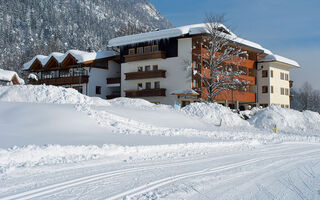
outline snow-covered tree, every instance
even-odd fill
[[[308,110],[315,111],[320,113],[320,91],[318,90],[313,89],[312,85],[310,83],[306,82],[297,90],[293,90],[292,89],[291,94],[293,97],[293,101],[291,105],[292,108],[295,109],[302,111],[304,110]]]
[[[206,18],[206,27],[207,34],[203,35],[197,45],[203,48],[199,53],[194,53],[198,60],[195,67],[196,76],[200,78],[201,84],[200,90],[207,98],[209,102],[213,102],[216,96],[219,95],[222,91],[239,89],[240,87],[244,90],[246,90],[246,86],[250,83],[239,76],[245,73],[238,68],[238,65],[246,58],[247,52],[238,47],[235,41],[234,35],[229,32],[227,28],[223,25],[224,19],[224,15],[208,15]]]

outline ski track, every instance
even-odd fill
[[[236,156],[235,154],[227,156],[222,156],[214,158],[201,159],[193,160],[182,161],[174,163],[166,164],[154,165],[139,167],[132,168],[108,172],[100,173],[79,178],[43,187],[24,192],[21,193],[0,198],[0,200],[25,200],[51,194],[68,188],[73,187],[91,182],[99,181],[104,179],[123,175],[136,172],[157,169],[181,166],[199,163],[203,162],[214,161],[231,157]],[[182,179],[215,173],[225,171],[239,167],[243,167],[255,163],[270,159],[290,157],[290,153],[280,153],[284,150],[288,150],[292,149],[299,150],[299,148],[281,148],[283,147],[272,149],[272,152],[266,152],[272,155],[261,158],[256,158],[216,167],[192,172],[185,173],[160,179],[120,193],[110,197],[105,198],[109,200],[117,199],[123,197],[133,197],[142,194],[160,187]],[[293,155],[298,156],[303,156],[312,153],[316,152],[320,152],[319,150],[311,150]],[[255,154],[260,154],[260,151]],[[266,150],[262,150],[263,153]]]
[[[259,159],[251,159],[244,161],[238,162],[236,163],[214,168],[201,170],[200,171],[190,172],[178,175],[165,178],[154,181],[138,187],[107,198],[104,200],[113,200],[121,198],[126,198],[130,199],[138,195],[144,194],[155,189],[168,184],[184,179],[198,176],[210,174],[229,170],[240,167],[244,167],[251,164],[270,159],[285,157],[290,157],[287,155],[285,156],[271,156]],[[315,152],[320,152],[319,150],[314,150],[306,152],[299,154],[303,155]]]

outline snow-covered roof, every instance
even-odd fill
[[[120,46],[131,44],[144,42],[149,41],[164,39],[183,36],[188,34],[191,35],[195,35],[203,33],[207,33],[206,23],[201,23],[203,24],[196,24],[192,25],[184,26],[168,29],[161,30],[157,31],[138,34],[119,37],[111,39],[108,44],[109,47]],[[228,29],[222,24],[219,24],[219,27],[223,28],[225,31],[229,33],[230,34],[227,34],[228,39],[232,40],[243,45],[260,50],[267,54],[271,54],[272,52],[258,44],[238,37]],[[226,33],[221,33],[224,34]]]
[[[197,24],[184,26],[173,28],[156,31],[131,35],[124,36],[111,39],[108,44],[109,47],[120,46],[148,41],[158,40],[163,39],[177,37],[179,37],[187,34],[194,35],[206,32],[206,25],[207,24],[203,23],[201,24]],[[232,35],[234,35],[231,31],[226,28],[223,24],[219,24],[220,27],[224,29]]]
[[[258,61],[261,62],[274,62],[274,61],[283,63],[294,66],[295,67],[300,67],[300,65],[295,61],[284,57],[279,55],[273,54],[269,54],[271,55],[268,55],[264,58]]]
[[[113,51],[106,51],[92,52],[88,52],[77,50],[69,50],[64,54],[64,58],[63,59],[69,54],[70,54],[76,59],[78,63],[81,63],[93,60],[105,58],[110,57],[117,55],[117,53]]]
[[[23,69],[26,70],[30,68],[31,66],[35,61],[35,60],[39,60],[43,66],[48,62],[51,57],[54,57],[60,64],[66,58],[68,54],[70,54],[76,59],[78,63],[81,63],[93,60],[99,59],[106,58],[118,55],[118,53],[113,51],[106,51],[92,52],[88,52],[77,50],[70,50],[65,53],[54,52],[49,55],[50,56],[38,55],[36,56],[31,60],[23,65]]]
[[[53,57],[59,62],[57,63],[61,63],[63,61],[64,57],[65,54],[63,53],[58,52],[54,52],[52,53],[47,57],[49,57],[48,62],[50,58]]]
[[[35,55],[37,56],[33,57],[33,59],[29,61],[28,62],[23,64],[23,69],[25,70],[30,68],[31,66],[35,61],[35,60],[39,60],[42,65],[45,65],[49,59],[49,56],[41,55]]]
[[[20,78],[16,72],[14,71],[7,70],[1,69],[0,70],[0,80],[3,81],[8,81],[8,82],[12,81],[13,77],[16,76],[20,84],[24,84],[24,80]]]
[[[176,90],[171,92],[170,95],[199,95],[199,93],[198,93],[192,89],[183,89],[179,90]]]

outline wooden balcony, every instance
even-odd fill
[[[242,102],[253,103],[256,101],[256,94],[251,92],[245,92],[234,90],[235,91],[224,90],[226,91],[222,91],[220,94],[216,96],[215,100],[224,101],[224,100],[228,100],[229,102],[236,101]]]
[[[114,78],[107,78],[107,84],[120,84],[121,80],[121,78],[120,77],[116,77]]]
[[[162,58],[160,59],[165,59],[166,57],[166,52],[164,51],[154,51],[156,52],[151,52],[139,54],[128,55],[124,55],[125,61],[126,62],[131,62],[140,60],[155,59]]]
[[[132,97],[130,98],[139,97],[147,97],[162,96],[166,96],[166,89],[164,88],[160,88],[158,89],[152,89],[136,90],[129,90],[125,91],[126,98],[127,97]]]
[[[126,73],[125,72],[126,78],[125,80],[131,80],[140,79],[157,78],[166,78],[166,70],[153,70],[151,71],[134,72]]]
[[[88,83],[89,77],[88,75],[84,75],[82,76],[81,77],[81,81],[80,83],[80,78],[79,76],[63,77],[53,78],[45,79],[41,79],[37,81],[33,80],[30,80],[30,84],[36,85],[40,84],[53,85],[66,85],[77,84],[82,83],[80,84],[87,83]]]

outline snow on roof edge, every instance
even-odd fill
[[[275,54],[270,54],[268,55],[264,58],[258,61],[261,62],[279,62],[287,64],[295,67],[300,68],[300,67],[299,63],[294,60],[288,58]]]
[[[88,52],[77,50],[69,50],[65,53],[55,52],[53,52],[47,56],[43,55],[38,55],[34,56],[31,60],[23,64],[23,70],[28,70],[35,61],[38,60],[41,62],[42,66],[45,66],[50,59],[52,57],[53,57],[60,63],[62,63],[69,53],[77,59],[78,63],[81,63],[97,59],[100,59],[114,56],[118,55],[118,53],[114,51],[105,50],[105,51],[92,52]]]
[[[24,84],[24,80],[18,76],[20,75],[17,74],[17,72],[9,70],[5,70],[0,68],[0,80],[6,81],[10,81],[12,80],[14,76],[16,76],[20,84]]]

